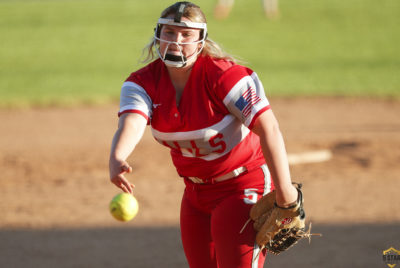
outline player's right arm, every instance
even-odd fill
[[[132,152],[142,137],[148,120],[138,113],[125,113],[120,116],[119,121],[118,128],[113,138],[111,148],[109,163],[110,181],[125,192],[132,193],[134,186],[126,178],[123,174],[132,172],[132,167],[125,161]]]

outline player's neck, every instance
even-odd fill
[[[172,83],[176,91],[177,101],[177,103],[179,103],[180,97],[182,94],[185,86],[190,76],[191,70],[192,70],[192,66],[187,66],[189,67],[179,68],[167,68]]]
[[[173,67],[169,67],[167,68],[171,81],[175,81],[179,83],[182,81],[187,81],[188,77],[189,78],[192,68],[192,67],[177,68]]]

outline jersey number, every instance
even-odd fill
[[[247,188],[249,189],[245,189],[244,192],[245,197],[243,199],[246,204],[255,204],[257,202],[258,198],[257,189],[253,188]]]

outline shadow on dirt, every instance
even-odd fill
[[[117,229],[111,228],[51,230],[0,230],[0,267],[42,267],[144,267],[187,267],[180,239],[179,229],[175,227],[161,228],[123,228]],[[267,259],[265,267],[363,267],[387,267],[382,258],[382,251],[391,247],[400,249],[400,238],[399,225],[395,224],[389,225],[355,225],[349,226],[330,226],[322,225],[313,227],[313,232],[322,233],[324,237],[314,237],[310,245],[307,240],[302,240],[293,248],[278,256],[271,256]]]

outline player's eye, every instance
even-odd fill
[[[174,35],[174,31],[170,30],[166,30],[165,32],[164,30],[164,34],[169,35],[169,36]]]
[[[162,30],[161,34],[167,35],[171,35],[175,33],[175,31],[169,27],[164,27]]]

